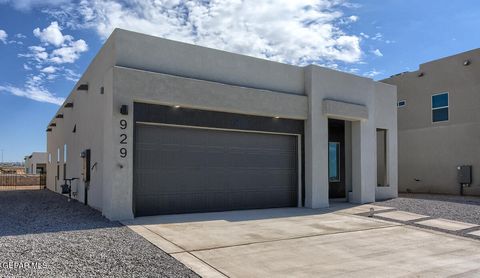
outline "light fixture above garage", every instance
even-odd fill
[[[175,105],[174,108],[180,108],[182,106],[178,105]]]
[[[278,116],[273,117],[276,119],[277,119],[281,118]]]

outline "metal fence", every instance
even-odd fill
[[[44,189],[46,185],[46,174],[36,174],[32,175],[26,174],[0,174],[0,191],[9,190],[25,190]]]

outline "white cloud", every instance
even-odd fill
[[[40,70],[41,72],[51,74],[55,73],[57,70],[57,68],[53,66],[49,66],[47,67],[46,67]]]
[[[95,29],[102,38],[108,37],[114,28],[122,28],[171,39],[287,63],[301,65],[312,63],[324,63],[335,60],[348,63],[359,62],[362,56],[359,36],[349,34],[342,30],[342,22],[354,22],[358,20],[358,16],[344,16],[342,10],[347,2],[346,0],[294,0],[261,1],[251,0],[215,0],[209,1],[187,0],[133,0],[128,3],[116,0],[83,0],[78,4],[72,7],[48,11],[53,15],[71,25]],[[79,22],[72,23],[71,19],[76,17]]]
[[[12,5],[15,9],[23,11],[27,11],[32,9],[32,8],[48,6],[57,6],[57,5],[65,3],[70,2],[69,0],[0,0],[0,4],[2,4],[7,3]]]
[[[85,52],[88,50],[88,46],[86,42],[84,40],[80,39],[81,40],[74,41],[70,43],[66,46],[53,50],[51,54],[50,55],[50,61],[57,64],[68,63],[74,63],[80,57],[80,53]]]
[[[68,35],[63,35],[60,27],[56,21],[52,22],[51,23],[48,27],[41,30],[37,26],[37,28],[33,30],[33,34],[43,42],[47,44],[51,44],[55,46],[61,46],[65,41],[69,41],[73,38],[72,37]]]
[[[9,85],[3,86],[0,85],[0,91],[4,91],[16,96],[28,98],[36,101],[50,103],[60,105],[64,102],[64,98],[58,97],[53,94],[44,88],[40,86],[36,86],[31,84],[26,84],[24,88],[21,88]]]
[[[373,69],[369,71],[364,73],[363,76],[369,77],[370,78],[374,78],[374,77],[379,75],[383,72],[379,71],[375,70],[377,69]]]
[[[7,44],[7,39],[8,35],[7,32],[1,29],[0,30],[0,41],[1,41],[5,44]]]
[[[378,49],[374,49],[376,50],[372,50],[371,53],[379,57],[383,57],[383,53]]]
[[[80,76],[81,75],[77,73],[70,69],[65,69],[65,73],[64,75],[65,79],[73,82],[77,82],[79,80]]]
[[[361,36],[367,39],[371,38],[370,37],[369,35],[362,32],[361,31],[360,36]]]
[[[23,64],[23,67],[24,69],[30,71],[28,70],[32,70],[32,68],[27,64]]]
[[[347,18],[352,22],[357,22],[359,18],[358,16],[354,15],[351,16]]]
[[[26,36],[20,33],[18,33],[13,36],[16,38],[21,39],[25,39],[26,37]]]

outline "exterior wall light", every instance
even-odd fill
[[[273,117],[276,119],[277,119],[281,118],[278,116]]]
[[[180,108],[182,106],[178,105],[175,105],[174,108]]]
[[[471,64],[470,60],[465,60],[463,63],[464,66],[467,66]]]
[[[121,105],[120,112],[122,115],[128,115],[128,105]]]
[[[82,84],[78,86],[77,89],[79,91],[88,91],[89,86],[87,85],[89,84]]]

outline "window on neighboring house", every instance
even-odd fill
[[[401,100],[397,102],[397,107],[399,108],[405,106],[406,106],[406,100]]]
[[[447,121],[449,120],[449,97],[448,92],[444,92],[446,93],[443,93],[432,95],[432,122],[436,122]]]
[[[64,158],[63,162],[65,162],[66,164],[67,158],[67,144],[64,144],[63,155],[64,153]]]

